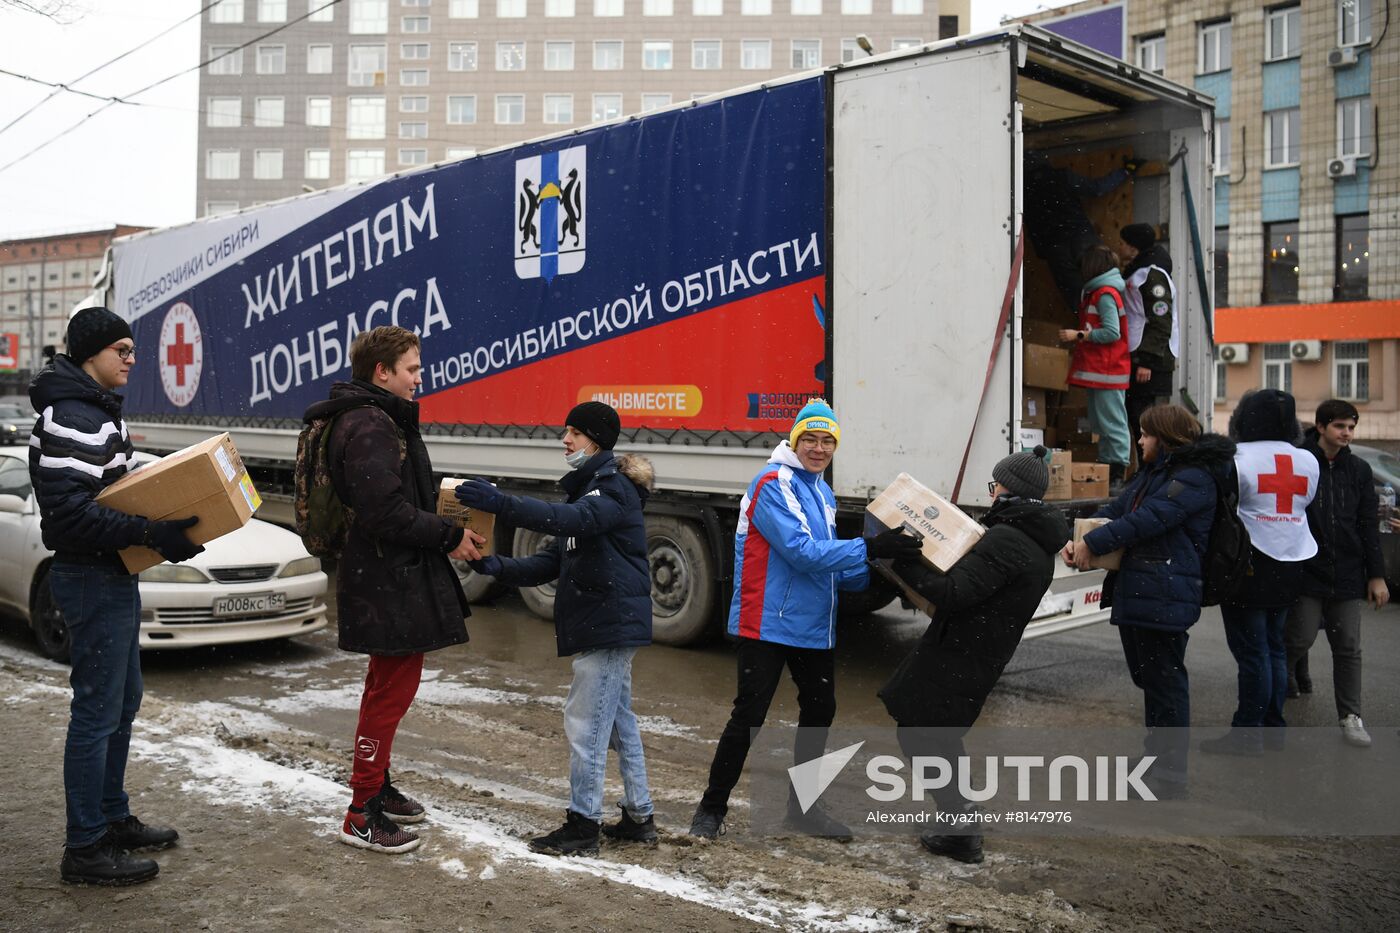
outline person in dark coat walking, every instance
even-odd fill
[[[1145,753],[1158,759],[1146,778],[1159,799],[1185,796],[1188,751],[1185,729],[1190,725],[1189,682],[1185,660],[1189,629],[1200,617],[1203,592],[1203,562],[1216,507],[1217,483],[1228,483],[1235,443],[1217,434],[1202,435],[1194,416],[1178,405],[1151,407],[1142,414],[1140,441],[1144,465],[1118,498],[1101,509],[1094,516],[1111,520],[1064,550],[1066,563],[1087,570],[1090,558],[1124,550],[1119,569],[1105,579],[1103,605],[1111,607],[1111,623],[1117,627],[1132,681],[1144,694]]]
[[[418,403],[412,400],[421,384],[420,338],[403,328],[384,325],[358,335],[350,348],[352,382],[333,384],[329,399],[308,408],[305,421],[334,416],[328,449],[330,480],[351,518],[337,573],[338,638],[341,649],[370,655],[355,740],[351,780],[352,799],[338,838],[349,845],[386,853],[410,852],[422,840],[397,824],[424,820],[424,807],[395,788],[390,779],[391,748],[399,724],[414,699],[421,677],[425,652],[467,642],[468,603],[449,559],[475,560],[485,539],[438,516],[430,459],[419,431]]]
[[[973,548],[945,574],[915,559],[898,559],[893,566],[899,577],[933,604],[937,612],[919,642],[878,695],[899,727],[900,746],[909,757],[930,756],[955,761],[964,754],[962,736],[976,721],[987,698],[1015,652],[1023,632],[1052,581],[1055,556],[1070,536],[1063,513],[1042,501],[1050,480],[1043,447],[1032,452],[1013,454],[996,464],[990,486],[996,501],[981,520],[988,530]],[[930,852],[973,864],[983,860],[981,835],[922,835],[921,844]],[[971,807],[951,784],[933,792],[939,808],[946,812],[965,812]]]
[[[1288,696],[1297,696],[1304,683],[1311,693],[1311,682],[1307,675],[1307,655],[1320,629],[1325,626],[1333,658],[1334,696],[1344,740],[1362,748],[1372,744],[1360,716],[1361,674],[1360,620],[1362,604],[1368,600],[1379,610],[1390,600],[1379,539],[1378,500],[1370,465],[1349,450],[1359,416],[1354,404],[1336,399],[1323,402],[1316,411],[1315,425],[1306,432],[1302,446],[1319,462],[1320,474],[1317,495],[1307,509],[1309,527],[1318,544],[1318,553],[1303,565],[1302,592],[1288,619],[1285,636],[1288,659]]]
[[[515,586],[533,586],[557,580],[554,617],[559,657],[572,657],[573,679],[563,713],[570,747],[570,805],[562,827],[530,841],[532,850],[561,855],[597,854],[600,833],[621,841],[655,842],[657,835],[639,727],[631,706],[632,663],[637,649],[652,643],[651,583],[643,508],[655,481],[650,461],[638,455],[612,453],[621,430],[618,412],[600,401],[581,402],[569,412],[562,441],[571,472],[559,481],[567,496],[564,504],[505,494],[486,481],[470,480],[457,487],[456,498],[468,507],[492,513],[505,525],[553,535],[555,539],[534,555],[503,559],[493,555],[470,565],[475,571]],[[624,790],[619,822],[601,826],[607,749],[616,749]]]

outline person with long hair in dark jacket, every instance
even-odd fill
[[[1238,514],[1251,539],[1250,570],[1220,605],[1228,647],[1238,663],[1238,704],[1227,735],[1199,743],[1203,752],[1261,755],[1266,739],[1274,748],[1283,741],[1283,713],[1287,676],[1285,626],[1289,612],[1299,596],[1304,563],[1318,552],[1305,512],[1317,493],[1320,465],[1312,454],[1294,446],[1300,435],[1294,397],[1275,388],[1246,393],[1230,419],[1230,435],[1237,445],[1234,462],[1239,494]]]
[[[1143,692],[1146,754],[1158,756],[1158,764],[1146,776],[1157,797],[1180,797],[1185,793],[1187,754],[1184,729],[1190,725],[1189,681],[1185,660],[1189,629],[1200,617],[1203,589],[1203,563],[1216,506],[1217,482],[1227,482],[1236,445],[1217,434],[1203,434],[1193,415],[1178,405],[1151,407],[1142,413],[1140,441],[1144,465],[1119,497],[1095,515],[1111,520],[1064,550],[1065,562],[1087,570],[1090,556],[1124,550],[1119,569],[1105,580],[1103,604],[1111,607],[1111,624],[1117,626],[1132,682]]]

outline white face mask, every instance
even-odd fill
[[[592,455],[592,451],[588,449],[582,449],[565,455],[566,462],[571,469],[579,469]]]

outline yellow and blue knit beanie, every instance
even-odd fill
[[[790,433],[790,445],[795,447],[799,438],[804,432],[819,431],[831,434],[839,445],[840,439],[840,428],[833,410],[825,400],[820,398],[812,398],[799,412]]]

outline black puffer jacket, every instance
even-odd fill
[[[338,632],[342,650],[390,656],[425,652],[468,641],[464,618],[470,615],[468,604],[446,553],[462,538],[459,528],[435,514],[436,499],[429,458],[418,429],[418,404],[359,380],[333,385],[330,400],[313,405],[304,416],[309,420],[348,408],[335,421],[330,440],[330,471],[337,494],[353,514],[337,574]]]
[[[61,354],[35,377],[29,394],[37,416],[29,450],[30,476],[40,510],[43,543],[63,561],[120,566],[116,551],[142,543],[148,523],[147,518],[128,515],[96,504],[95,496],[135,467],[134,451],[121,415],[123,398],[101,386],[67,356]]]
[[[587,649],[646,646],[652,642],[651,588],[643,509],[654,480],[653,468],[645,457],[601,451],[559,481],[568,497],[564,504],[508,495],[497,516],[507,524],[556,536],[550,544],[532,557],[505,559],[498,579],[511,585],[532,586],[558,579],[554,611],[558,655],[564,657]]]
[[[1071,536],[1062,512],[1040,501],[1004,497],[982,518],[989,531],[946,575],[915,561],[899,561],[895,567],[900,576],[936,606],[935,616],[915,650],[903,662],[879,695],[900,727],[970,727],[1019,644],[1020,638],[1051,582],[1055,556]]]
[[[1309,527],[1319,547],[1319,553],[1303,565],[1302,592],[1307,595],[1330,600],[1365,599],[1369,579],[1386,577],[1380,545],[1378,522],[1378,498],[1370,465],[1344,446],[1330,462],[1319,445],[1317,430],[1308,429],[1301,446],[1315,455],[1321,468],[1317,495],[1307,509]]]

